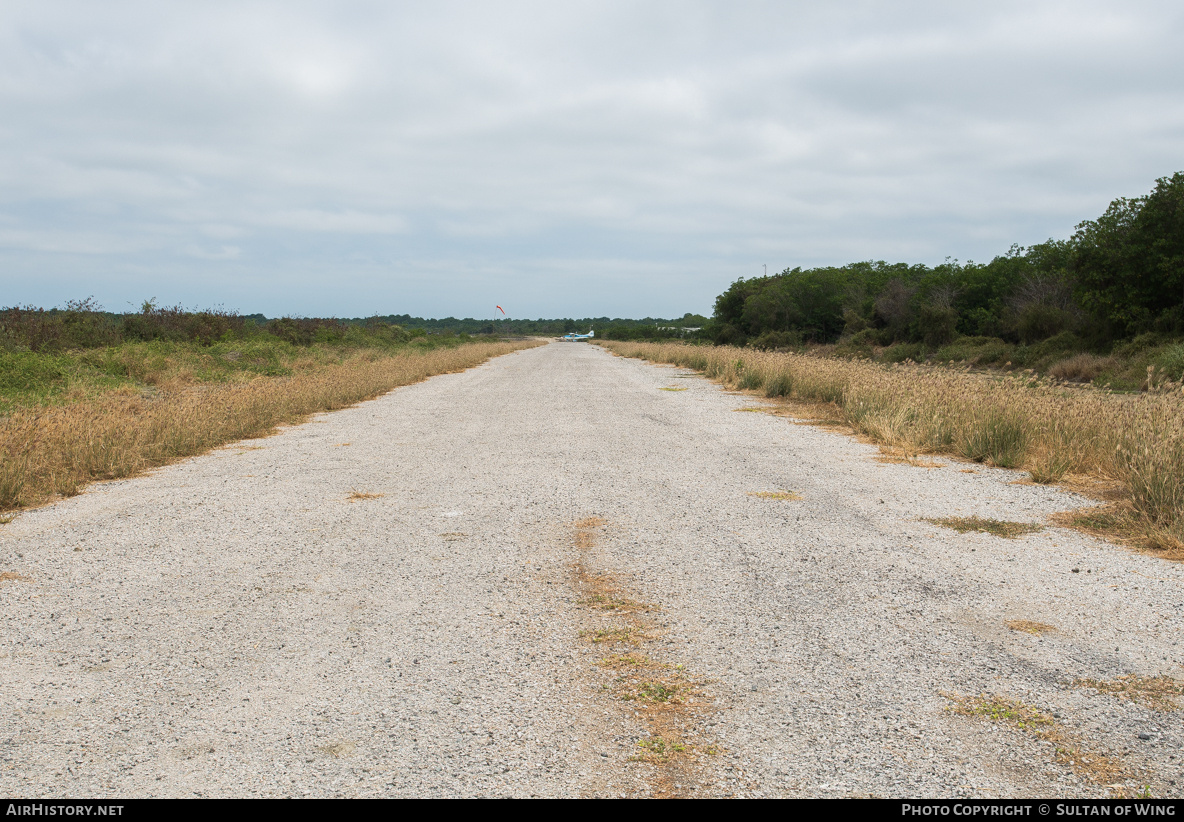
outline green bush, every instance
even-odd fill
[[[961,432],[956,442],[956,447],[959,454],[966,458],[1004,468],[1012,468],[1021,465],[1027,452],[1027,433],[1023,425],[1016,420],[997,414],[991,414]]]
[[[759,350],[774,351],[785,351],[800,348],[803,342],[801,333],[792,331],[767,331],[748,343],[748,346]]]
[[[791,372],[787,369],[781,369],[772,374],[765,380],[764,389],[765,396],[770,398],[791,396],[793,389],[793,380]]]
[[[918,324],[923,340],[927,346],[936,347],[947,344],[955,339],[958,319],[957,311],[951,307],[946,307],[926,304],[921,307],[918,319]]]
[[[1166,341],[1159,333],[1149,332],[1138,335],[1127,341],[1115,346],[1113,350],[1114,354],[1125,359],[1134,358],[1162,345]]]
[[[1013,360],[1017,365],[1042,370],[1072,354],[1084,351],[1087,347],[1084,341],[1071,331],[1065,331],[1048,339],[1029,345],[1020,345],[1014,351]]]
[[[0,351],[0,390],[6,393],[15,392],[41,393],[63,384],[67,377],[63,364],[58,357],[35,353],[30,351],[16,352],[8,352]]]
[[[983,365],[1000,365],[1012,359],[1013,347],[998,337],[964,337],[936,350],[935,359],[945,362],[954,361]]]
[[[834,348],[833,355],[841,357],[869,359],[873,357],[875,346],[879,344],[880,330],[868,328],[840,341]]]
[[[880,356],[881,362],[895,363],[910,360],[916,362],[924,362],[927,357],[927,348],[921,343],[897,343],[887,348]]]
[[[100,307],[90,298],[86,300],[68,302],[66,311],[61,315],[62,334],[60,347],[68,349],[86,349],[119,343],[118,327],[110,316],[101,312]]]
[[[1071,312],[1059,307],[1038,303],[1034,303],[1024,307],[1016,317],[1016,332],[1022,342],[1028,344],[1054,337],[1073,329],[1076,324],[1076,318]]]
[[[759,370],[751,369],[742,369],[738,375],[738,386],[743,390],[753,390],[761,388],[764,383],[763,376]]]
[[[1171,379],[1178,382],[1184,381],[1184,343],[1178,343],[1165,347],[1156,358],[1156,365]]]

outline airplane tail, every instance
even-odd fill
[[[590,338],[594,337],[594,330],[592,329],[591,328],[587,336]]]

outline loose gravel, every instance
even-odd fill
[[[0,793],[17,796],[630,796],[660,793],[750,796],[1100,796],[1147,787],[1158,797],[1184,793],[1184,726],[1181,716],[1073,684],[1134,674],[1181,678],[1184,568],[1054,526],[1014,539],[947,530],[924,519],[973,516],[1034,523],[1091,501],[1054,488],[1014,483],[1021,474],[945,461],[940,469],[876,462],[877,449],[840,434],[765,414],[733,412],[758,403],[681,370],[613,357],[595,346],[559,343],[502,357],[464,373],[441,376],[259,440],[242,442],[132,480],[106,483],[0,526]],[[618,579],[634,599],[657,606],[645,652],[693,677],[710,708],[693,717],[694,766],[677,771],[633,760],[653,727],[645,711],[606,688],[600,659],[612,650],[579,635],[612,615],[589,613],[573,568]],[[1056,715],[1061,737],[1076,740],[1078,759],[1104,752],[1127,772],[1108,786],[1057,757],[1054,744],[1013,726],[951,712],[954,697],[994,694]],[[596,545],[578,544],[576,522],[597,517]],[[1007,628],[1016,619],[1056,629],[1036,634]],[[753,496],[792,490],[799,499]]]

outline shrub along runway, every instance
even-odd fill
[[[0,594],[4,622],[0,661],[0,794],[41,796],[866,795],[1181,795],[1184,734],[1177,683],[1184,622],[1184,568],[1046,524],[1049,514],[1091,502],[1049,487],[1011,484],[1021,473],[950,463],[938,468],[876,462],[877,449],[832,432],[759,413],[732,413],[753,403],[678,369],[620,359],[589,345],[556,344],[504,356],[467,372],[440,376],[263,439],[241,442],[136,479],[108,483],[0,526]],[[1047,525],[1012,538],[934,523],[974,518]]]

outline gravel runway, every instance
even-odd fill
[[[1183,678],[1184,568],[1052,526],[1014,540],[942,529],[921,518],[971,515],[1043,524],[1052,513],[1094,503],[1055,488],[1014,483],[1022,474],[941,460],[939,469],[876,462],[877,449],[840,434],[762,413],[734,413],[757,403],[678,369],[619,359],[592,345],[555,343],[395,390],[384,397],[129,480],[106,483],[1,525],[0,794],[35,797],[108,796],[1099,796],[1147,789],[1157,797],[1184,794],[1184,725],[1180,713],[1076,684],[1131,675]],[[1026,728],[952,710],[962,698],[982,694],[1048,718]],[[648,658],[645,676],[677,684],[679,698],[625,698],[631,675],[603,659]],[[631,605],[605,609],[591,593],[603,589]],[[1039,635],[1007,628],[1014,619],[1052,627]],[[753,496],[791,490],[799,500]]]

